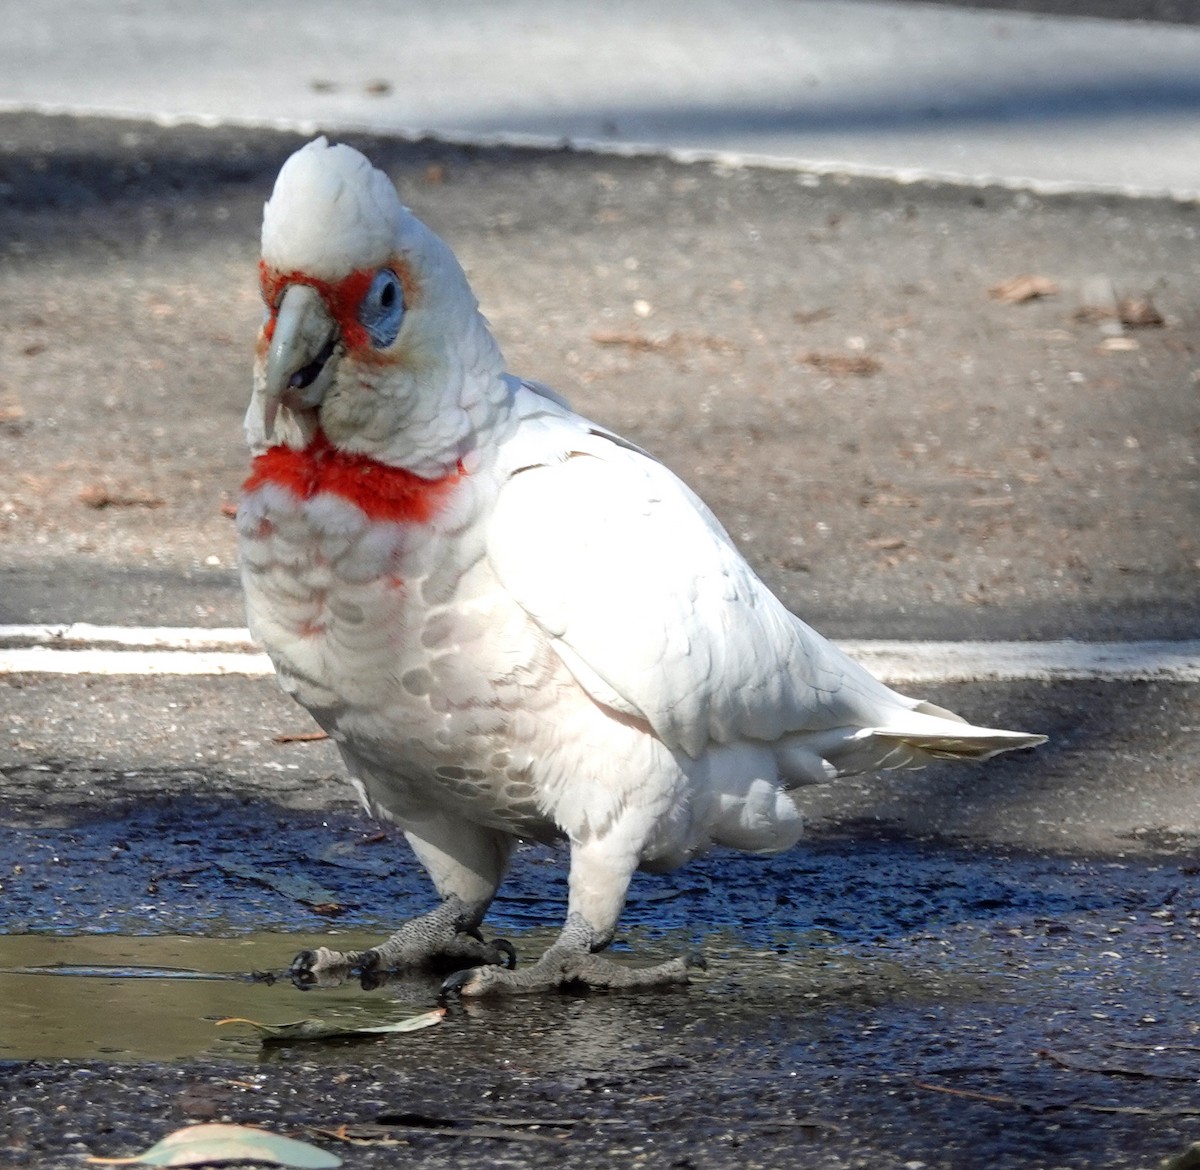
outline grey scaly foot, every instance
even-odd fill
[[[697,955],[676,958],[649,967],[638,967],[616,962],[594,952],[597,942],[595,932],[580,918],[572,915],[559,938],[534,965],[520,970],[478,967],[458,971],[442,983],[442,997],[458,994],[464,997],[494,996],[535,993],[576,986],[598,989],[646,989],[687,984],[689,971],[705,968],[704,959]]]
[[[361,951],[343,952],[324,947],[301,951],[292,962],[289,972],[294,983],[301,988],[337,985],[356,975],[367,990],[378,986],[387,972],[444,970],[465,966],[496,964],[512,969],[516,963],[515,949],[504,938],[485,942],[477,927],[483,909],[469,907],[459,899],[449,898],[432,911],[407,922],[381,945]]]

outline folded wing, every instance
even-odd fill
[[[544,632],[580,685],[600,704],[645,722],[669,746],[696,758],[710,745],[748,739],[778,744],[781,767],[797,784],[849,772],[917,765],[934,756],[984,758],[996,752],[1040,743],[1044,737],[972,727],[949,712],[893,692],[784,608],[755,575],[707,507],[670,471],[642,452],[572,414],[555,402],[531,394],[523,437],[510,446],[511,474],[501,492],[489,531],[488,554],[502,583]]]

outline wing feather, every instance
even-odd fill
[[[745,738],[774,741],[788,733],[885,724],[887,711],[909,710],[914,704],[884,686],[787,611],[755,575],[707,507],[667,469],[637,449],[563,411],[561,417],[541,403],[542,443],[553,433],[552,451],[535,460],[527,450],[514,455],[515,472],[502,489],[489,529],[488,555],[503,585],[550,638],[567,666],[596,701],[646,720],[665,743],[696,757],[710,744]]]

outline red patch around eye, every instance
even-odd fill
[[[281,445],[273,447],[254,459],[250,475],[243,485],[243,492],[252,492],[269,483],[284,488],[300,499],[307,500],[320,493],[333,494],[355,505],[373,521],[423,523],[431,519],[445,502],[454,486],[464,476],[461,466],[453,473],[434,480],[426,479],[404,469],[387,466],[367,456],[341,452],[319,431],[306,448],[298,451]]]
[[[278,305],[285,288],[292,284],[305,284],[315,289],[324,301],[331,316],[338,325],[342,339],[347,349],[371,348],[368,333],[358,320],[358,310],[376,274],[377,269],[359,269],[336,282],[318,279],[301,272],[281,273],[260,259],[259,268],[262,294],[271,315],[263,331],[268,339],[273,333]]]

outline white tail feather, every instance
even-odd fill
[[[885,770],[921,768],[933,760],[959,759],[981,762],[1005,751],[1036,747],[1047,740],[1045,735],[976,727],[933,705],[921,703],[917,710],[899,711],[889,725],[877,727],[845,727],[787,737],[775,746],[782,777],[792,786],[818,783],[840,776]]]

